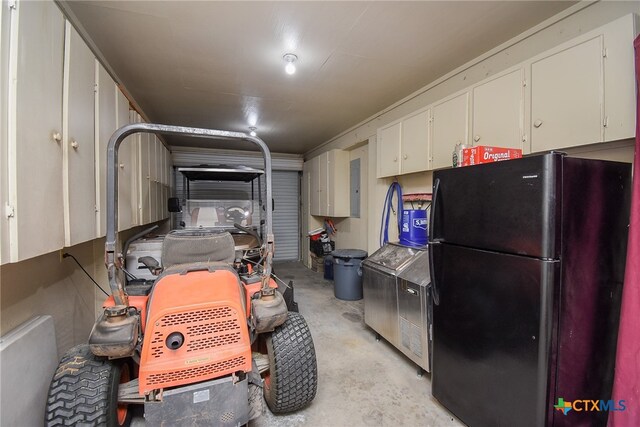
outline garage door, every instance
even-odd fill
[[[300,252],[300,176],[298,171],[273,171],[272,185],[274,202],[273,223],[275,246],[274,260],[280,261],[289,260],[300,260]],[[189,190],[191,199],[252,200],[259,200],[257,179],[252,188],[252,184],[243,182],[219,182],[195,181],[190,183]],[[183,200],[187,197],[183,186],[183,178],[181,173],[175,172],[175,196]],[[261,177],[262,201],[265,193],[264,177]],[[178,213],[175,219],[177,225],[182,220]]]

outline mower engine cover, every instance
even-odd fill
[[[149,298],[146,327],[141,354],[139,377],[139,392],[144,394],[156,389],[180,386],[212,379],[239,372],[249,372],[252,368],[250,339],[248,330],[244,291],[239,278],[232,268],[221,264],[201,264],[176,266],[164,273],[157,281]]]

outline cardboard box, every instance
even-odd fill
[[[462,161],[461,166],[468,166],[478,164],[514,159],[522,157],[522,150],[518,149],[486,146],[475,146],[477,147],[466,148],[462,150]]]
[[[315,256],[312,252],[311,257],[311,270],[317,272],[323,273],[324,271],[324,257],[320,256]]]

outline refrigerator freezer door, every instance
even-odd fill
[[[559,238],[560,196],[555,190],[560,179],[563,156],[557,152],[514,160],[436,171],[434,175],[434,191],[432,207],[434,214],[431,232],[431,240],[471,247],[542,258],[557,259],[560,251]]]
[[[440,244],[433,246],[435,281],[439,295],[439,305],[433,306],[433,356],[432,395],[465,423],[472,426],[544,426],[548,407],[547,393],[554,306],[555,283],[559,273],[559,262]]]

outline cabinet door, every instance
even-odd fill
[[[378,130],[377,137],[377,177],[380,178],[399,175],[400,171],[400,165],[399,160],[401,133],[401,122]]]
[[[135,134],[128,140],[131,147],[131,196],[132,225],[136,226],[141,224],[139,206],[138,207],[139,199],[139,169],[139,147],[140,141],[139,134]],[[133,110],[129,110],[129,124],[137,123],[137,112]]]
[[[604,141],[610,141],[631,138],[635,137],[636,113],[636,100],[634,56],[633,42],[639,29],[635,28],[634,21],[638,15],[630,14],[606,26],[604,34],[604,44],[606,55],[604,59],[604,110],[606,126],[604,130]]]
[[[11,260],[15,262],[57,250],[64,246],[64,227],[62,155],[62,107],[64,39],[64,18],[54,2],[41,2],[19,1],[11,12],[11,45],[9,78],[10,84],[8,110],[8,170]]]
[[[475,145],[483,145],[514,148],[522,148],[524,116],[524,70],[521,68],[492,79],[475,87],[473,91],[472,138]]]
[[[159,186],[158,209],[158,219],[160,220],[164,219],[165,215],[166,208],[166,201],[164,192],[165,180],[165,166],[166,150],[163,144],[160,142],[159,146],[160,148],[160,155],[158,163],[159,175]]]
[[[105,236],[106,232],[106,180],[107,148],[110,137],[116,129],[116,94],[117,88],[115,83],[104,68],[96,61],[97,100],[96,105],[96,151],[95,155],[96,165],[96,179],[97,205],[97,237]]]
[[[141,225],[151,223],[150,210],[150,192],[149,169],[149,150],[151,134],[145,133],[140,133],[139,136],[139,156],[138,154],[139,164],[139,205]]]
[[[328,151],[319,156],[318,163],[319,176],[318,181],[319,203],[319,216],[328,216],[328,206],[329,202],[328,195]]]
[[[349,163],[349,152],[342,150],[332,150],[327,153],[328,164],[327,162],[328,173],[327,196],[328,201],[327,210],[327,216],[334,217],[346,217],[350,216],[350,186]]]
[[[118,187],[118,231],[129,229],[134,225],[133,204],[134,195],[132,191],[133,184],[132,183],[133,166],[132,159],[133,141],[136,137],[132,135],[124,139],[121,144],[118,153],[118,176],[119,180]],[[116,109],[117,129],[130,123],[129,102],[119,89],[117,92]]]
[[[156,134],[151,134],[149,138],[149,165],[150,203],[150,221],[154,222],[158,220],[158,210],[157,212],[158,196],[157,174],[158,142]]]
[[[533,62],[531,70],[531,152],[537,152],[599,142],[603,141],[602,108],[602,86],[603,82],[602,67],[602,37],[599,36]]]
[[[75,30],[67,20],[65,35],[64,89],[63,100],[63,182],[65,197],[64,211],[65,215],[65,246],[71,246],[96,238],[96,228],[95,155],[95,57]]]
[[[3,0],[0,9],[0,77],[0,119],[0,208],[9,205],[8,192],[8,132],[7,111],[8,89],[9,46],[10,24],[10,13],[5,1]],[[0,265],[9,262],[10,249],[9,248],[9,218],[3,214],[0,217]]]
[[[320,188],[319,179],[319,156],[309,159],[309,170],[308,170],[310,182],[310,189],[309,193],[310,205],[310,214],[315,216],[320,215],[320,205],[319,186]]]
[[[468,124],[469,92],[464,92],[432,107],[431,169],[435,169],[452,166],[452,153],[457,143],[466,143],[468,140]]]
[[[402,121],[401,158],[401,173],[403,174],[429,170],[429,117],[430,111],[428,110],[414,115]]]

